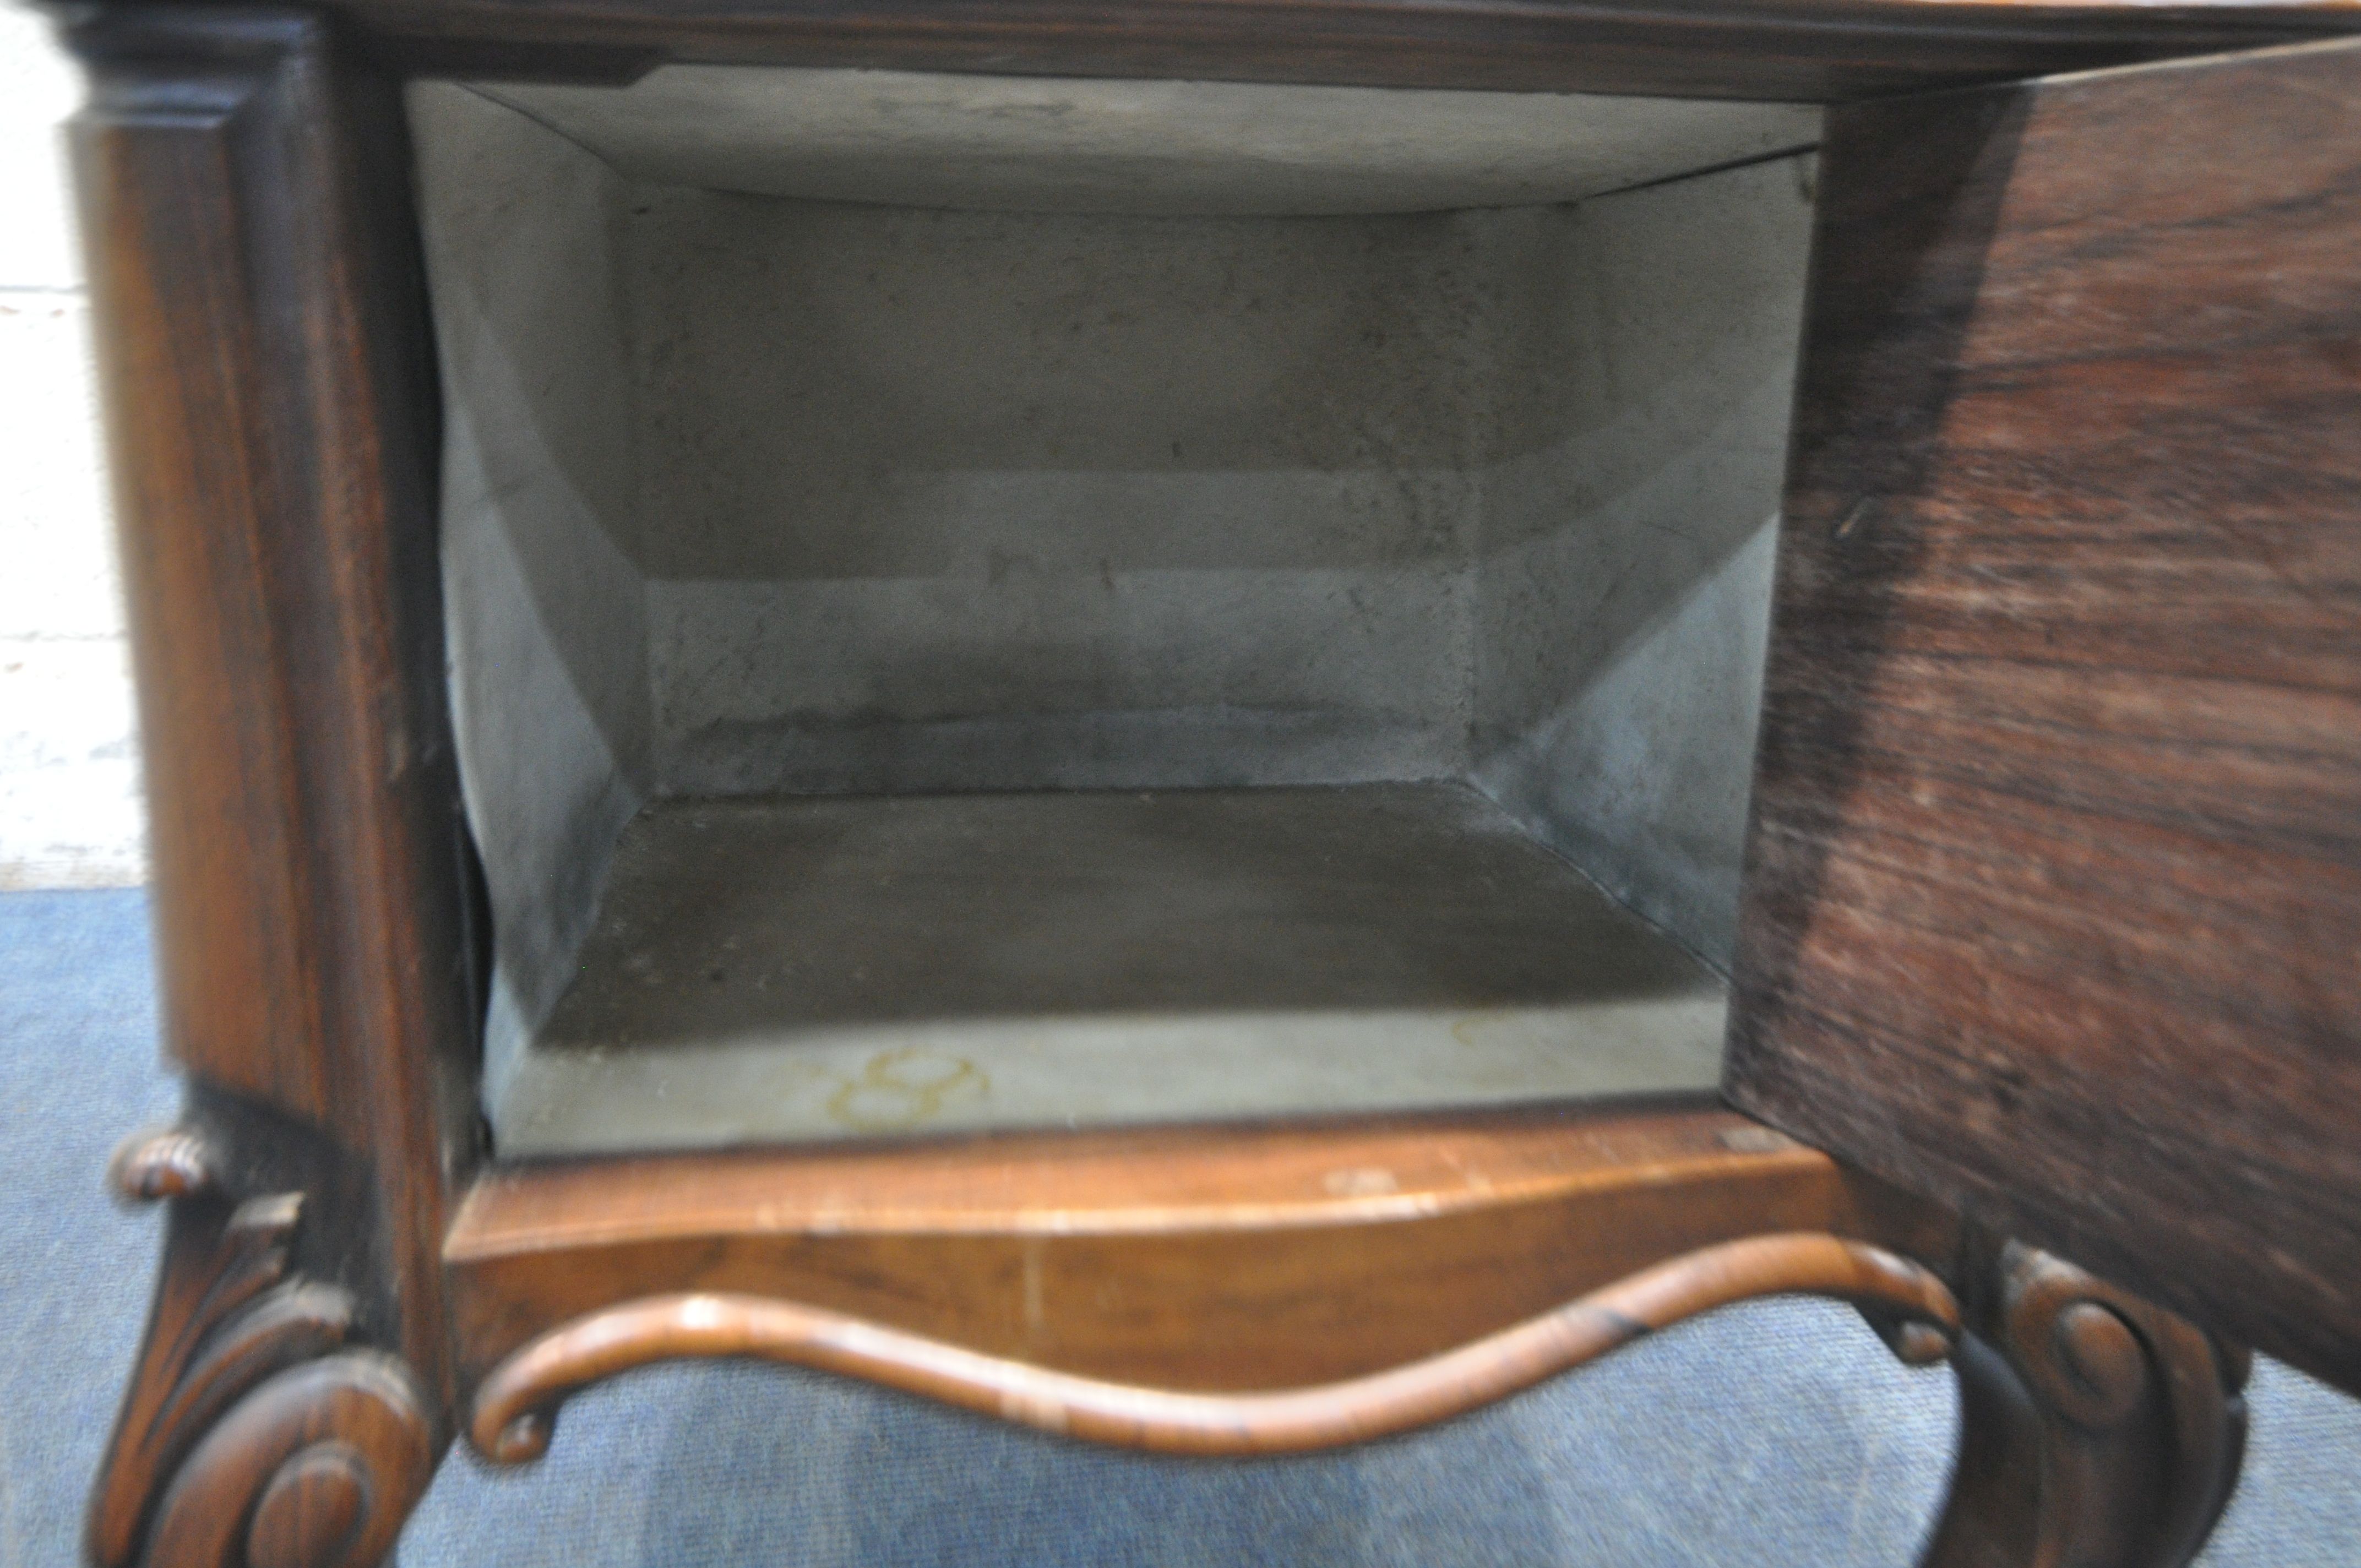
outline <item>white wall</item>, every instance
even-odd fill
[[[144,816],[115,554],[101,462],[81,261],[72,225],[60,128],[81,97],[79,75],[55,45],[46,19],[15,8],[0,8],[0,889],[134,884],[146,877]]]

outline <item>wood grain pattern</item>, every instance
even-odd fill
[[[68,35],[93,71],[93,95],[74,131],[140,694],[167,1045],[200,1084],[313,1129],[343,1152],[347,1177],[310,1190],[315,1203],[353,1205],[323,1220],[349,1242],[363,1316],[436,1386],[449,1388],[437,1270],[452,1172],[472,1155],[475,991],[466,903],[467,854],[445,705],[433,477],[438,434],[396,84],[349,67],[316,16],[187,7],[86,14]]]
[[[1822,1230],[1939,1262],[1957,1239],[1948,1216],[1846,1174],[1826,1157],[1719,1109],[1648,1114],[1481,1114],[1361,1124],[996,1137],[955,1144],[594,1161],[488,1171],[465,1201],[445,1250],[463,1359],[472,1379],[550,1327],[639,1298],[685,1291],[796,1301],[994,1355],[1089,1376],[1192,1391],[1279,1387],[1360,1376],[1460,1346],[1659,1262],[1668,1255],[1771,1231]]]
[[[2361,49],[2328,45],[1841,110],[1831,115],[1783,541],[1727,1083],[1736,1102],[1813,1143],[2097,1269],[2352,1389],[2361,1386]]]
[[[374,1352],[348,1351],[289,1368],[259,1386],[203,1437],[163,1498],[146,1563],[157,1568],[375,1568],[388,1558],[400,1530],[429,1482],[437,1449],[416,1383],[398,1360]]]
[[[268,1194],[238,1201],[221,1190],[214,1161],[196,1135],[169,1129],[135,1137],[117,1154],[113,1173],[118,1192],[134,1201],[172,1200],[167,1243],[143,1354],[125,1392],[121,1412],[92,1497],[87,1541],[90,1559],[101,1568],[126,1568],[138,1560],[153,1510],[189,1455],[214,1425],[257,1385],[284,1368],[333,1351],[344,1343],[354,1313],[352,1298],[342,1289],[289,1277],[289,1248],[302,1212],[300,1193]]]
[[[1966,1266],[1969,1332],[1953,1353],[1961,1389],[1960,1448],[1946,1508],[1922,1560],[1922,1568],[1995,1568],[2072,1563],[2095,1568],[2182,1568],[2199,1552],[2235,1486],[2244,1452],[2247,1419],[2242,1394],[2250,1362],[2188,1322],[2040,1251],[1978,1235]]]
[[[222,1082],[317,1122],[326,1118],[325,1065],[314,1048],[324,1031],[306,857],[300,847],[302,783],[296,761],[283,617],[274,613],[269,455],[259,432],[266,392],[238,207],[230,198],[259,82],[251,75],[191,82],[167,97],[108,77],[74,132],[115,460],[115,493],[137,675],[164,1029],[169,1049]]]
[[[867,0],[857,7],[797,0],[336,0],[335,6],[396,60],[433,71],[624,80],[663,60],[1061,74],[1621,93],[1832,101],[2277,43],[2361,27],[2350,4],[2026,4],[2002,0],[1665,0],[1610,8],[1560,0]]]
[[[345,49],[361,38],[385,60],[613,76],[666,58],[1839,98],[2348,28],[2350,5],[2024,6],[1913,0],[1624,11],[1502,0],[880,1],[855,10],[763,0],[344,0],[320,15],[181,6],[77,13],[71,36],[97,77],[78,139],[149,751],[169,1035],[193,1080],[194,1130],[144,1143],[118,1167],[125,1190],[174,1204],[163,1282],[93,1517],[94,1555],[111,1563],[364,1564],[381,1557],[430,1474],[456,1390],[555,1329],[485,1404],[494,1440],[577,1376],[683,1346],[809,1354],[1137,1442],[1249,1446],[1344,1440],[1443,1413],[1732,1292],[1832,1288],[1947,1328],[1941,1286],[1876,1247],[1942,1264],[1960,1241],[1949,1216],[1723,1112],[1512,1116],[581,1163],[474,1174],[474,1025],[482,1003],[444,692],[432,477],[437,433],[397,83]],[[2335,50],[1891,107],[1840,116],[1784,596],[1738,1071],[1740,1092],[1934,1190],[1963,1196],[2186,1298],[2316,1369],[2352,1372],[2352,1159],[2323,1107],[2350,1102],[2355,938],[2355,789],[2354,53]],[[2202,1447],[2189,1336],[2079,1295],[2010,1317],[2024,1384],[2063,1366],[2073,1422],[2130,1403]],[[2137,1474],[2111,1519],[2166,1486],[2223,1483],[2202,1466]],[[2015,1426],[1979,1447],[1971,1475],[2025,1475]],[[333,1278],[291,1267],[298,1190],[308,1228]],[[1238,1392],[1330,1382],[1307,1406]]]
[[[170,1202],[166,1248],[147,1334],[91,1497],[86,1556],[100,1568],[371,1568],[384,1558],[448,1439],[430,1401],[398,1358],[348,1344],[361,1315],[353,1291],[303,1274],[295,1263],[307,1195],[240,1190],[237,1174],[273,1161],[225,1161],[225,1124],[204,1122],[136,1135],[118,1151],[109,1173],[119,1197]],[[299,1249],[334,1259],[341,1247]]]
[[[998,1358],[796,1303],[729,1294],[677,1294],[621,1305],[551,1331],[502,1363],[478,1390],[468,1430],[478,1449],[497,1463],[522,1463],[546,1452],[556,1406],[576,1390],[636,1366],[680,1357],[745,1357],[805,1365],[895,1387],[1062,1435],[1159,1453],[1237,1456],[1307,1451],[1376,1440],[1460,1415],[1602,1355],[1647,1333],[1730,1303],[1774,1294],[1815,1293],[1897,1313],[1949,1342],[1959,1327],[1958,1306],[1941,1281],[1921,1266],[1869,1246],[1821,1234],[1794,1234],[1735,1241],[1666,1260],[1525,1322],[1410,1365],[1322,1387],[1240,1395],[1191,1394],[1087,1379]]]

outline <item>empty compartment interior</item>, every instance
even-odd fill
[[[1810,207],[1812,109],[1664,100],[668,66],[626,88],[419,83],[411,95],[445,395],[444,555],[462,776],[495,914],[484,1101],[501,1153],[529,1155],[1013,1127],[1414,1109],[1699,1091],[1716,1081]]]

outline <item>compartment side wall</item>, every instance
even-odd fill
[[[603,162],[525,117],[456,85],[423,82],[409,89],[446,413],[442,528],[456,722],[467,804],[490,887],[497,954],[487,1053],[487,1092],[496,1098],[523,1043],[564,990],[620,830],[646,797],[653,779],[645,581],[638,564],[630,382],[611,255],[627,190]]]
[[[1620,898],[1726,973],[1734,943],[1738,888],[1766,639],[1772,563],[1808,252],[1813,159],[1804,154],[1521,216],[1540,232],[1519,249],[1542,260],[1525,275],[1530,297],[1506,310],[1522,330],[1502,334],[1500,444],[1487,470],[1476,591],[1475,779],[1496,801]]]

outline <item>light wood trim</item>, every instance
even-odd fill
[[[465,1199],[444,1251],[447,1262],[463,1265],[534,1251],[657,1240],[690,1231],[746,1234],[1132,1234],[1336,1224],[1420,1218],[1719,1172],[1817,1174],[1834,1169],[1827,1157],[1731,1112],[1705,1108],[1617,1113],[1591,1111],[1495,1112],[1332,1124],[1194,1127],[994,1136],[948,1142],[831,1146],[508,1166],[488,1172]]]
[[[1942,1282],[1922,1266],[1859,1243],[1809,1234],[1750,1238],[1679,1256],[1479,1342],[1389,1372],[1312,1387],[1244,1396],[1194,1394],[1105,1382],[1043,1369],[798,1304],[731,1294],[675,1294],[627,1304],[555,1329],[504,1362],[478,1390],[469,1428],[472,1442],[495,1463],[522,1463],[546,1452],[557,1404],[582,1387],[653,1362],[690,1357],[747,1357],[807,1366],[885,1385],[1053,1432],[1120,1446],[1192,1455],[1246,1455],[1305,1451],[1363,1442],[1447,1420],[1596,1358],[1655,1330],[1734,1301],[1776,1294],[1810,1292],[1882,1309],[1939,1331],[1940,1340],[1918,1339],[1921,1352],[1947,1348],[1959,1329],[1958,1306]]]
[[[1274,1389],[1364,1376],[1466,1344],[1682,1253],[1752,1235],[1800,1230],[1837,1234],[1940,1264],[1954,1253],[1957,1223],[1743,1117],[1716,1107],[1453,1113],[1366,1123],[1119,1131],[603,1160],[496,1168],[466,1199],[444,1253],[468,1383],[551,1327],[637,1299],[679,1292],[788,1300],[1074,1376],[1215,1393]]]

